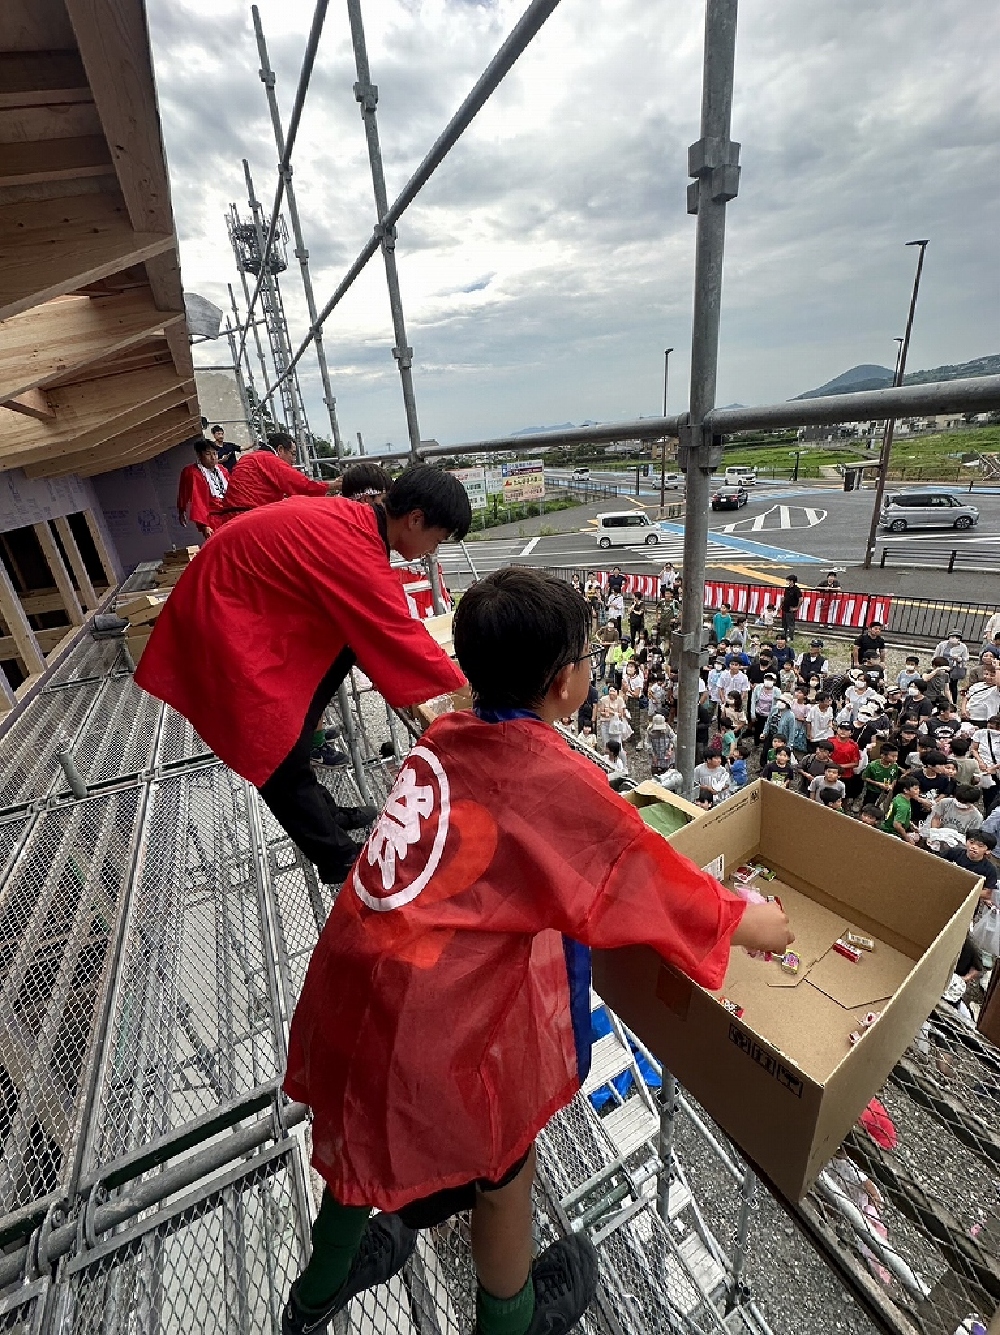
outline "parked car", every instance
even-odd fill
[[[724,478],[725,485],[744,486],[751,486],[756,484],[756,469],[748,466],[733,466],[726,467]]]
[[[885,497],[880,517],[880,527],[898,533],[917,527],[939,527],[967,530],[978,524],[980,516],[978,508],[967,503],[954,493],[934,488],[894,493]]]
[[[663,476],[663,485],[665,489],[682,489],[685,485],[685,478],[683,473],[669,472]]]
[[[654,545],[659,542],[659,530],[653,525],[645,511],[638,509],[625,511],[604,513],[597,516],[597,536],[598,546],[605,549],[614,546],[621,546],[641,544]]]
[[[573,468],[572,477],[574,478],[586,480],[590,478],[590,467],[582,466]]]
[[[722,485],[711,497],[711,508],[716,511],[724,509],[737,509],[741,506],[746,505],[748,501],[748,493],[742,485]]]

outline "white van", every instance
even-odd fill
[[[640,544],[653,545],[659,543],[659,531],[642,509],[600,514],[596,517],[597,527],[597,541],[600,548],[606,549],[612,546],[628,546]]]
[[[756,470],[748,466],[730,466],[725,469],[724,479],[725,485],[752,486],[756,484]]]

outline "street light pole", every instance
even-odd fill
[[[879,461],[879,468],[872,515],[863,568],[870,569],[876,541],[879,517],[885,490],[895,424],[895,418],[889,418],[886,423]],[[893,387],[903,385],[906,363],[925,251],[930,239],[910,241],[905,245],[920,247],[904,336],[900,346]]]
[[[665,519],[665,473],[667,442],[667,437],[665,433],[662,443],[659,519]],[[667,348],[664,353],[663,409],[663,417],[666,418],[667,412],[667,397],[669,356],[674,348]]]

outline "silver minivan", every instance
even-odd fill
[[[880,517],[880,527],[898,533],[917,527],[940,527],[967,530],[979,523],[979,508],[965,503],[962,498],[948,491],[927,488],[886,495]]]
[[[614,546],[625,546],[642,544],[655,545],[659,540],[659,531],[652,523],[645,511],[638,509],[634,510],[602,513],[596,516],[598,546],[604,549]]]

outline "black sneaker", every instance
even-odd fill
[[[308,1335],[325,1330],[332,1317],[346,1306],[353,1297],[364,1290],[386,1282],[401,1269],[414,1250],[417,1235],[394,1214],[379,1214],[370,1220],[344,1285],[321,1311],[307,1310],[299,1304],[296,1293],[297,1281],[293,1284],[282,1315],[282,1335]]]
[[[362,849],[362,845],[349,841],[340,852],[339,858],[318,869],[320,879],[324,884],[333,885],[340,885],[345,881]]]
[[[335,816],[336,823],[343,829],[353,830],[369,826],[377,819],[379,812],[375,806],[362,806],[360,807],[338,807]]]
[[[551,1244],[532,1265],[532,1273],[535,1295],[535,1310],[526,1335],[563,1335],[574,1327],[585,1312],[596,1292],[599,1278],[597,1252],[585,1234],[574,1233]]]
[[[310,756],[311,763],[318,768],[339,768],[349,764],[349,757],[328,743],[324,743],[322,747],[313,749]]]

